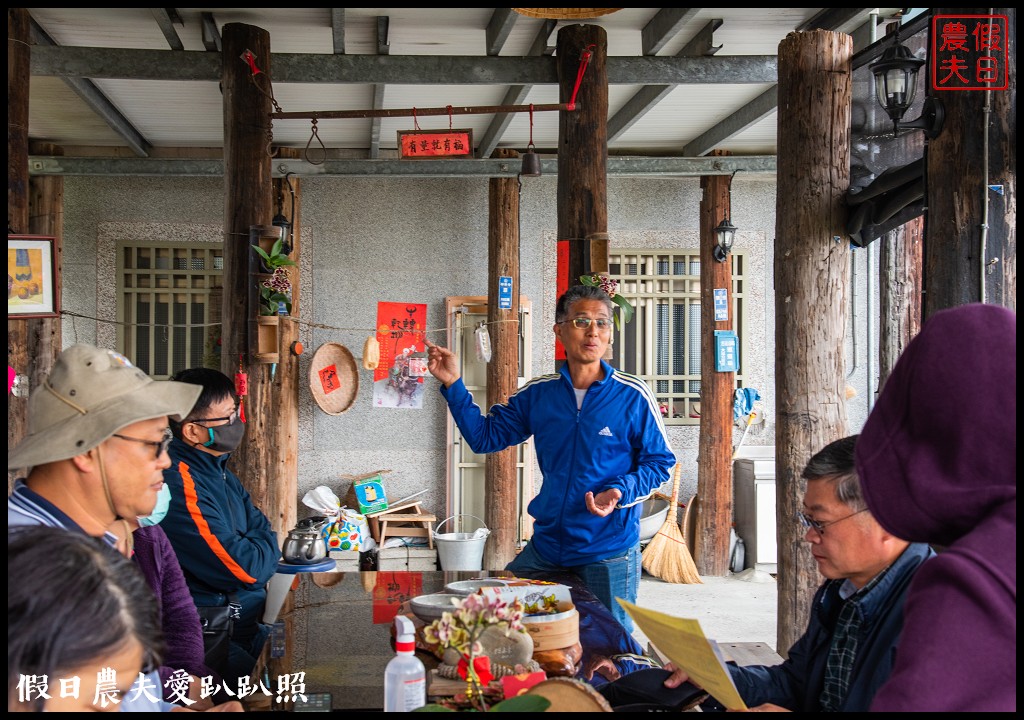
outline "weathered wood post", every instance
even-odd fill
[[[732,446],[734,373],[715,371],[714,330],[733,330],[732,297],[732,255],[723,262],[716,261],[713,251],[716,244],[715,228],[722,219],[731,218],[731,175],[713,175],[701,177],[702,198],[700,205],[701,323],[701,413],[699,433],[697,494],[700,501],[694,549],[689,547],[699,573],[712,576],[726,576],[729,571],[729,531],[733,521],[733,491],[731,465]],[[727,321],[715,321],[714,289],[724,289],[729,313]],[[670,508],[670,517],[674,517],[675,508]]]
[[[806,485],[800,476],[809,457],[846,433],[844,338],[848,298],[849,243],[845,238],[846,207],[844,197],[849,187],[852,37],[841,33],[820,30],[790,33],[778,46],[778,184],[774,265],[776,303],[776,459],[779,608],[777,650],[783,656],[806,628],[811,598],[821,580],[799,525],[794,521]]]
[[[518,389],[519,361],[519,222],[519,178],[491,178],[488,182],[489,216],[488,250],[488,330],[491,338],[492,356],[487,366],[487,408],[504,401]],[[485,522],[492,533],[485,548],[484,569],[501,569],[516,556],[518,529],[517,503],[519,495],[517,465],[518,447],[514,446],[487,456],[485,465],[486,501]],[[499,280],[502,276],[513,279],[511,307],[505,310],[498,307]],[[513,150],[498,150],[494,156],[518,161],[518,153]]]
[[[591,272],[588,238],[595,234],[607,233],[607,156],[608,87],[606,66],[607,52],[607,33],[601,26],[579,25],[566,25],[557,32],[556,53],[561,103],[569,103],[576,91],[576,110],[559,112],[559,129],[557,199],[557,230],[559,240],[569,240],[568,286],[579,284],[579,276]],[[579,72],[585,56],[589,58],[577,91]]]

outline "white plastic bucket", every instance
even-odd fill
[[[482,570],[484,548],[490,532],[478,517],[470,515],[456,515],[447,518],[439,524],[433,534],[433,539],[437,549],[442,571],[478,571]],[[479,531],[465,532],[465,518],[471,518],[477,522]],[[456,532],[440,532],[441,527],[455,519],[450,528],[462,528]]]

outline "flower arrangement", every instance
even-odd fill
[[[524,607],[520,599],[516,598],[510,603],[496,596],[486,596],[481,593],[474,593],[453,604],[453,612],[447,612],[422,630],[427,643],[439,645],[443,649],[454,649],[461,657],[458,664],[458,675],[467,681],[466,695],[457,695],[449,704],[425,706],[422,710],[437,711],[464,709],[487,711],[543,711],[548,705],[548,700],[538,696],[518,696],[489,705],[497,696],[488,686],[494,678],[491,671],[490,658],[484,655],[480,639],[484,632],[494,625],[502,629],[507,637],[516,632],[527,632],[523,623]]]
[[[617,330],[620,326],[619,314],[622,315],[624,323],[629,323],[633,315],[633,307],[623,296],[617,293],[618,282],[603,274],[596,274],[580,276],[581,284],[592,287],[598,287],[606,292],[621,313],[614,313],[613,317]]]
[[[283,252],[283,241],[279,239],[273,243],[269,254],[256,244],[251,247],[258,253],[267,269],[272,271],[272,276],[268,279],[262,281],[260,287],[260,315],[277,315],[279,310],[279,304],[283,302],[287,313],[291,313],[291,282],[286,267],[298,265]]]

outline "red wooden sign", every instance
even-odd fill
[[[443,131],[431,130],[398,131],[398,146],[401,159],[426,159],[472,157],[473,150],[471,129]]]

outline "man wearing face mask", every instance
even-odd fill
[[[198,608],[237,606],[227,667],[214,667],[230,687],[238,687],[238,678],[250,676],[270,629],[260,622],[266,595],[266,584],[275,573],[280,554],[277,538],[265,514],[253,504],[238,478],[227,466],[230,453],[238,447],[246,430],[238,411],[238,400],[232,380],[218,370],[197,367],[179,372],[172,379],[201,386],[203,391],[189,413],[181,422],[170,422],[174,436],[169,449],[172,464],[163,473],[171,494],[167,515],[161,524],[177,555],[195,604]]]

